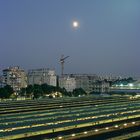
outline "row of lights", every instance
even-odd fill
[[[60,136],[59,135],[58,139],[62,139],[64,137]],[[87,134],[89,132],[86,131],[84,132],[83,133],[83,134]],[[117,128],[120,126],[118,125],[113,126],[116,128]],[[126,126],[129,124],[125,123],[122,125]],[[96,129],[93,131],[97,132],[100,130]],[[73,137],[77,135],[75,134],[70,135]],[[107,130],[110,128],[108,127],[104,128]],[[136,124],[136,122],[132,122],[132,124]]]

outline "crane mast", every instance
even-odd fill
[[[64,68],[65,58],[66,60],[69,56],[64,57],[64,56],[63,54],[60,59],[61,67],[61,76],[63,76],[64,72]]]

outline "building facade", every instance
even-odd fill
[[[102,93],[106,93],[110,92],[110,83],[104,80],[98,80],[94,82],[93,85],[93,92]]]
[[[66,74],[64,75],[62,76],[64,77],[59,78],[60,87],[62,88],[64,87],[67,91],[67,89],[71,91],[76,88],[81,88],[88,93],[92,92],[93,90],[93,83],[97,80],[99,80],[99,77],[97,75],[93,74]]]
[[[57,77],[54,70],[46,69],[47,68],[43,68],[41,69],[33,69],[28,71],[28,77],[27,75],[28,79],[28,85],[32,85],[36,84],[40,85],[42,84],[46,84],[54,86],[58,85],[57,84]]]
[[[19,69],[21,68],[17,66],[15,67],[8,67],[8,68],[3,70],[3,84],[8,85],[10,85],[13,89],[15,91],[20,91],[21,88],[23,88],[27,87],[27,77],[25,71],[23,69]]]
[[[5,85],[3,76],[0,76],[0,88],[3,88]]]
[[[59,80],[59,85],[61,88],[65,88],[68,92],[72,92],[76,87],[76,82],[75,78],[69,77],[68,75],[66,76],[67,75],[60,77]]]

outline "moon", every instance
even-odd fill
[[[79,22],[77,21],[73,21],[72,25],[74,28],[78,28],[79,26]]]

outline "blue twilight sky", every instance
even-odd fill
[[[62,54],[71,56],[65,61],[65,73],[89,73],[107,75],[113,74],[114,75],[125,75],[140,76],[140,62],[139,64],[140,56],[140,0],[0,0],[0,70],[9,66],[13,66],[18,65],[25,69],[37,68],[41,68],[45,67],[50,68],[55,68],[57,73],[60,73],[60,65],[59,60]],[[76,20],[80,23],[80,28],[74,29],[72,26],[72,20]]]

